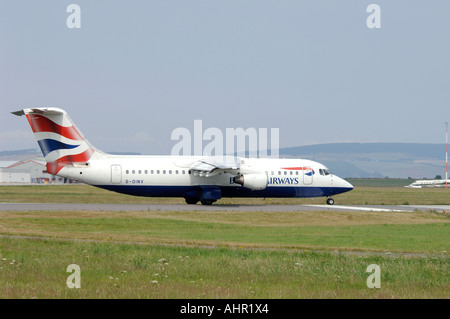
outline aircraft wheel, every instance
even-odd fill
[[[199,199],[193,198],[185,198],[185,200],[187,204],[191,204],[193,205],[197,204],[198,200]]]
[[[333,205],[334,203],[334,198],[333,200],[330,196],[330,198],[327,198],[326,203],[329,205]]]
[[[204,205],[213,205],[211,204],[215,202],[215,200],[201,199],[201,203]]]

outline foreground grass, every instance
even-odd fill
[[[185,204],[184,198],[157,198],[139,197],[120,194],[87,185],[48,185],[34,186],[0,186],[0,202],[52,203],[123,203],[146,204]],[[450,189],[440,188],[413,189],[401,187],[381,186],[377,184],[377,186],[362,186],[356,187],[350,192],[335,196],[336,204],[345,205],[425,205],[429,204],[436,205],[450,205]],[[280,199],[276,198],[224,198],[217,201],[216,205],[226,204],[247,205],[260,205],[283,204],[291,205],[308,204],[325,204],[325,198],[317,198],[313,199],[305,198]],[[362,185],[371,185],[366,183]]]
[[[111,241],[219,246],[288,248],[332,250],[380,251],[446,254],[450,249],[448,238],[450,222],[448,217],[423,212],[401,213],[359,212],[306,212],[302,211],[285,213],[272,212],[131,212],[29,211],[31,212],[0,212],[0,234],[81,239],[91,239],[101,241]]]
[[[158,212],[27,211],[23,212],[0,212],[0,266],[0,298],[312,298],[450,298],[449,216],[430,212],[320,212],[316,211],[280,212],[210,212],[206,211]],[[154,199],[122,195],[83,185],[65,186],[18,186],[0,187],[0,202],[129,203],[184,203],[183,199]],[[369,187],[365,186],[336,197],[337,203],[350,205],[371,204],[450,204],[450,197],[445,189],[410,189],[390,187]],[[242,205],[322,203],[322,199],[223,199],[216,204],[238,204]],[[76,264],[81,267],[82,289],[69,289],[66,285],[68,264]],[[369,274],[364,271],[370,263],[380,265],[382,289],[370,289],[365,285]]]
[[[0,238],[0,298],[449,298],[450,272],[449,258],[416,258],[348,255],[327,253],[241,249],[172,247],[157,245],[147,245],[5,238]],[[66,271],[68,264],[78,264],[81,269],[81,289],[69,289],[66,285],[66,280],[69,275]],[[366,284],[369,273],[364,272],[369,264],[378,264],[381,269],[381,289],[369,289]]]

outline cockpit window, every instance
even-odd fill
[[[327,170],[329,169],[319,169],[319,171],[320,175],[325,176],[332,174]]]

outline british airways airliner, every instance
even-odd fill
[[[11,113],[20,116],[25,115],[44,156],[48,173],[75,180],[101,188],[130,195],[154,197],[183,197],[188,205],[200,202],[205,205],[210,205],[223,197],[299,198],[304,197],[327,197],[327,205],[335,204],[332,196],[352,190],[353,186],[346,181],[330,173],[328,169],[320,163],[303,159],[290,159],[190,156],[148,156],[144,155],[132,156],[113,155],[105,153],[95,148],[84,137],[63,109],[50,108],[29,108]]]

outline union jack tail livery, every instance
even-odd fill
[[[88,162],[97,150],[86,140],[64,110],[57,108],[30,108],[12,113],[20,116],[25,114],[47,163],[47,172],[56,175],[66,165],[80,164]]]
[[[26,116],[47,163],[47,171],[52,174],[78,181],[108,190],[131,195],[154,197],[183,197],[187,204],[195,204],[200,201],[203,205],[210,205],[223,197],[261,197],[265,198],[310,197],[327,197],[326,202],[331,205],[335,202],[331,196],[353,190],[353,185],[333,174],[321,163],[305,159],[248,158],[236,157],[229,158],[205,156],[158,156],[136,155],[112,155],[97,150],[85,139],[64,110],[57,108],[28,108],[12,113],[19,116]]]

